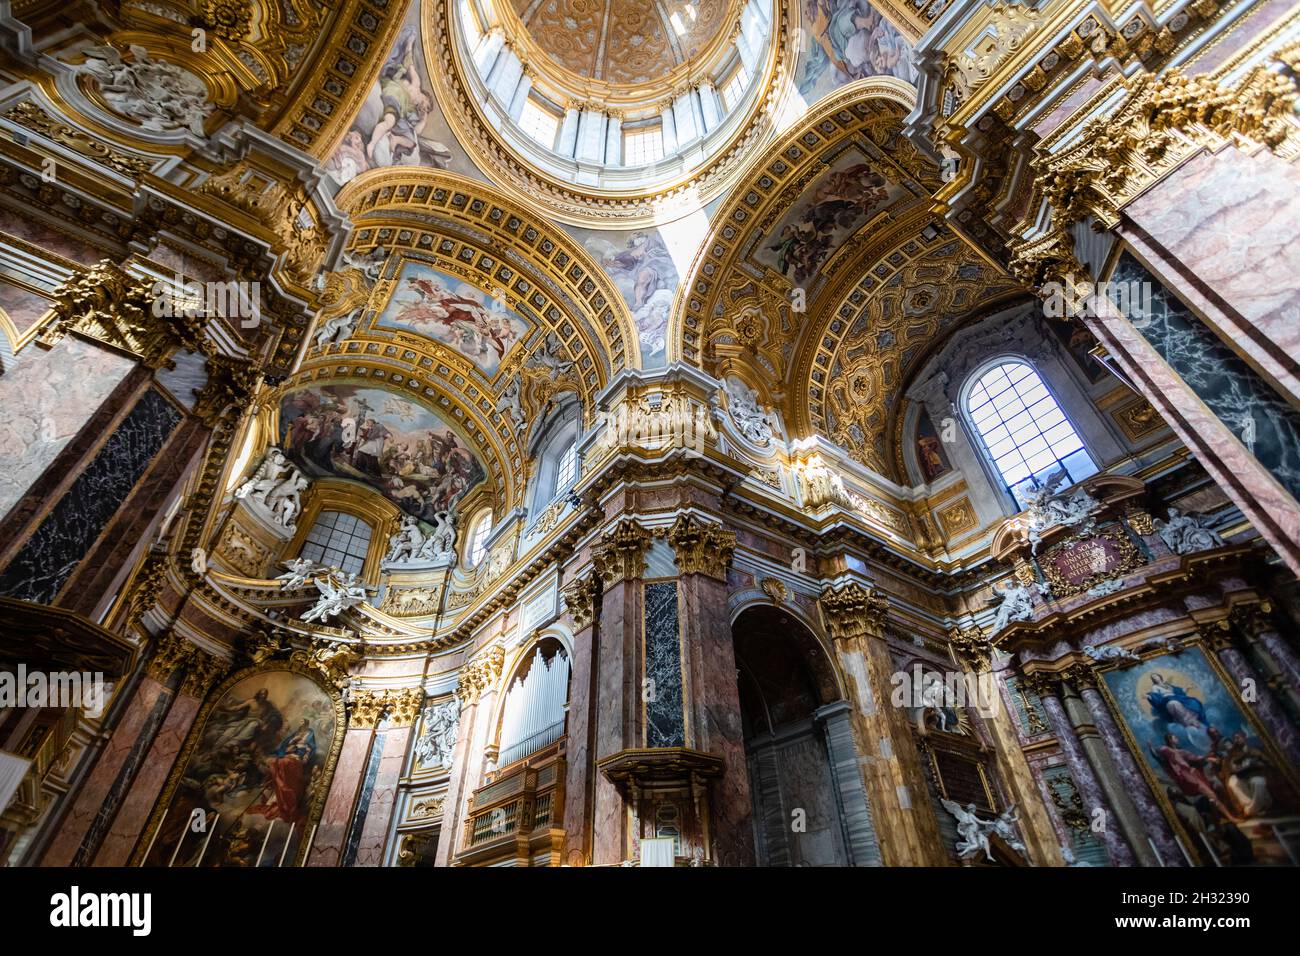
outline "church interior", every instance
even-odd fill
[[[1300,858],[1300,6],[1277,0],[0,0],[0,865],[7,867],[1285,867]]]

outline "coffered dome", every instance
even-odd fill
[[[530,58],[541,68],[569,74],[576,82],[593,81],[620,87],[653,86],[683,78],[693,63],[709,60],[738,26],[742,4],[737,0],[546,0],[511,0],[501,6],[508,32],[524,46],[542,55]]]

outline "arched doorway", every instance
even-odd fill
[[[807,627],[778,608],[762,606],[743,611],[732,624],[744,737],[753,800],[756,858],[761,866],[841,866],[868,863],[875,844],[848,724],[848,710],[827,653]]]

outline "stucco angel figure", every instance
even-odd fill
[[[523,431],[526,427],[526,421],[521,398],[521,378],[517,372],[506,387],[496,404],[496,410],[509,418],[513,423],[516,431]]]
[[[372,284],[379,278],[389,254],[388,250],[383,246],[376,246],[368,252],[361,255],[348,251],[344,252],[342,258],[346,265],[359,270],[368,283]]]
[[[363,310],[359,309],[350,312],[344,313],[331,317],[321,324],[315,335],[315,343],[318,348],[322,348],[330,344],[343,341],[349,338],[353,333],[355,325]]]
[[[303,475],[297,474],[272,491],[268,505],[275,521],[290,532],[296,530],[296,519],[301,510],[301,494],[307,487],[310,481]]]
[[[281,588],[287,590],[293,590],[305,587],[310,577],[319,569],[313,560],[303,557],[298,557],[280,563],[289,570],[275,578],[281,582]]]
[[[240,485],[234,493],[234,497],[241,499],[249,498],[265,502],[271,491],[284,480],[295,469],[278,447],[272,445],[267,451],[261,463],[252,476]]]
[[[575,362],[560,357],[558,343],[547,337],[540,348],[531,356],[527,363],[528,367],[540,368],[553,378],[559,378],[574,368]]]
[[[741,380],[729,376],[724,383],[724,389],[726,393],[728,409],[737,428],[747,439],[760,446],[766,446],[773,438],[774,424],[770,414],[759,402],[757,392],[750,388]]]
[[[1038,486],[1029,497],[1026,510],[1028,519],[1026,528],[1028,538],[1035,554],[1041,540],[1042,532],[1057,525],[1068,527],[1081,526],[1081,531],[1085,532],[1101,505],[1084,489],[1080,488],[1070,495],[1057,494],[1057,490],[1069,479],[1064,469],[1059,469]]]
[[[417,518],[406,514],[402,520],[400,527],[389,539],[389,549],[384,560],[389,562],[400,563],[412,562],[423,556],[422,551],[430,540],[420,527]]]
[[[126,62],[118,50],[107,45],[88,48],[81,70],[95,80],[104,99],[113,110],[137,122],[146,130],[161,132],[184,129],[199,137],[205,137],[204,123],[215,108],[208,100],[208,86],[191,72],[171,63],[152,59],[144,46],[132,44],[129,48],[133,61]]]
[[[1027,620],[1033,616],[1035,597],[1043,594],[1042,587],[1036,584],[1026,586],[1018,582],[1010,582],[997,589],[995,598],[1001,601],[998,607],[992,629],[996,633],[1014,621]]]
[[[1016,805],[1012,804],[993,820],[984,825],[988,830],[995,834],[1010,848],[1020,853],[1026,853],[1026,848],[1019,839],[1014,827],[1019,818]]]
[[[1220,534],[1211,527],[1208,520],[1202,515],[1194,513],[1183,513],[1175,508],[1168,508],[1168,521],[1156,520],[1155,524],[1160,537],[1174,554],[1184,555],[1224,546],[1225,541]]]
[[[316,576],[313,582],[320,593],[317,603],[300,617],[305,622],[324,621],[365,602],[371,589],[359,583],[356,573],[332,570],[328,573]]]
[[[457,736],[459,721],[459,702],[457,698],[451,697],[445,701],[431,705],[426,709],[424,717],[425,729],[415,745],[416,756],[424,766],[433,766],[450,767]]]
[[[990,862],[993,862],[986,825],[978,817],[973,803],[968,804],[964,808],[954,800],[942,799],[942,806],[954,817],[959,838],[955,847],[960,858],[982,851]]]
[[[438,559],[454,554],[455,530],[455,516],[451,511],[443,510],[435,514],[435,529],[425,542],[420,556],[432,559]]]

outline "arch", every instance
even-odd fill
[[[566,733],[572,654],[571,645],[555,634],[540,632],[525,644],[512,662],[508,677],[504,681],[492,725],[492,741],[497,749],[497,765],[501,767],[510,765],[552,745]]]
[[[637,333],[622,295],[579,242],[530,209],[487,184],[449,171],[412,167],[369,169],[346,184],[336,197],[336,204],[355,223],[354,247],[367,249],[380,244],[393,251],[410,250],[438,256],[489,293],[503,287],[512,304],[521,303],[564,343],[582,370],[584,405],[623,367],[640,367]],[[508,263],[498,252],[504,248],[513,252]],[[483,233],[496,242],[482,242]],[[520,275],[521,266],[532,275]]]
[[[790,301],[782,289],[768,289],[768,301],[762,302],[763,271],[752,263],[742,268],[740,263],[751,254],[753,223],[770,226],[804,194],[817,174],[825,170],[834,150],[853,141],[878,148],[891,135],[894,152],[890,160],[912,180],[924,186],[912,197],[927,196],[942,185],[938,168],[897,133],[915,101],[915,89],[907,82],[889,77],[874,77],[853,82],[818,103],[798,125],[787,131],[750,162],[712,220],[713,225],[679,291],[669,326],[669,361],[682,360],[701,367],[713,317],[721,314],[725,293],[749,286],[754,300],[766,305],[784,307],[788,322]],[[761,348],[781,338],[779,329],[766,328],[747,331],[728,327],[730,334]],[[740,302],[727,301],[727,311],[738,318]],[[831,256],[837,268],[846,256]]]
[[[735,617],[732,627],[741,721],[753,806],[757,859],[765,865],[846,865],[852,862],[862,834],[850,835],[846,804],[866,814],[860,776],[836,770],[846,761],[856,764],[848,723],[848,710],[832,660],[812,630],[795,623],[782,607],[749,605]],[[802,827],[790,827],[791,819],[800,819]]]

